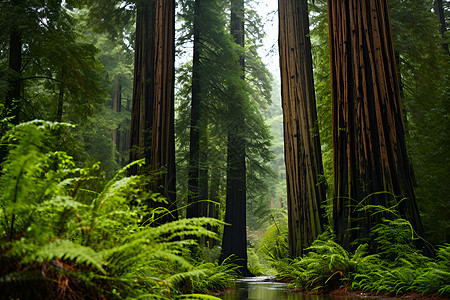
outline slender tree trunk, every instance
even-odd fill
[[[443,1],[441,0],[435,0],[435,12],[437,15],[439,19],[440,25],[440,32],[443,38],[445,36],[445,32],[447,31],[446,21],[444,12]],[[447,54],[450,54],[449,49],[449,45],[445,41],[442,43],[442,47]]]
[[[121,87],[118,74],[117,76],[116,74],[114,81],[113,94],[113,111],[116,112],[121,112],[121,104],[122,106],[121,99]]]
[[[380,220],[380,214],[373,215],[369,210],[357,210],[365,205],[378,205],[389,206],[399,203],[398,209],[403,217],[409,220],[416,231],[422,236],[423,230],[414,193],[411,172],[405,145],[405,134],[400,99],[400,91],[392,39],[388,0],[352,0],[348,1],[328,0],[331,80],[332,85],[333,135],[335,190],[333,210],[334,229],[340,243],[347,249],[356,241],[367,240],[370,228]]]
[[[187,216],[188,218],[201,216],[199,200],[199,163],[200,137],[199,128],[201,97],[200,61],[200,40],[199,19],[201,12],[201,0],[195,0],[193,29],[194,31],[193,58],[192,85],[192,91],[190,125],[190,145],[189,149],[190,153],[188,180],[188,199]]]
[[[288,226],[289,251],[291,258],[301,256],[304,250],[323,230],[323,211],[320,204],[326,200],[326,189],[323,177],[323,169],[317,117],[312,64],[311,45],[309,34],[309,26],[307,0],[279,0],[279,43],[283,116],[286,171],[287,180]]]
[[[122,147],[122,153],[128,153],[128,157],[125,155],[122,157],[121,166],[127,166],[125,165],[129,162],[130,146],[130,129],[128,128],[124,128],[123,133],[123,142],[121,143]],[[125,110],[131,112],[131,108],[130,110],[131,104],[131,100],[129,99],[126,100]]]
[[[219,219],[219,211],[218,207],[219,205],[214,203],[217,203],[221,200],[216,196],[218,196],[220,187],[220,170],[214,167],[211,171],[211,183],[209,191],[209,198],[212,202],[208,202],[208,217]],[[210,240],[209,238],[209,247],[212,248],[216,245],[218,244],[217,240],[211,238]],[[217,233],[217,228],[209,228]]]
[[[244,135],[242,131],[244,119],[242,115],[242,107],[240,102],[244,101],[235,87],[231,87],[232,93],[232,97],[229,109],[234,115],[236,121],[229,126],[227,145],[228,145],[227,156],[227,181],[226,204],[225,223],[231,224],[224,228],[221,259],[222,260],[231,255],[235,255],[237,265],[244,276],[251,275],[247,268],[247,247],[246,224],[246,164],[245,160],[246,150]],[[231,0],[231,33],[237,45],[244,47],[244,4],[243,0]],[[245,69],[244,57],[240,55],[239,61],[242,71],[242,80],[244,77],[244,67]]]
[[[204,201],[208,199],[208,167],[208,153],[207,155],[208,148],[207,129],[206,131],[207,124],[207,120],[206,116],[203,116],[202,121],[202,127],[200,130],[200,142],[199,165],[199,200],[203,202],[199,202],[199,215],[203,217],[208,216],[208,203]]]
[[[114,80],[113,95],[113,111],[116,112],[120,112],[121,110],[121,86],[119,81],[119,77],[120,76],[116,75]],[[114,129],[113,130],[112,136],[113,152],[113,156],[115,160],[120,165],[121,161],[120,160],[120,153],[119,151],[121,150],[120,143],[120,124],[119,127]],[[119,153],[118,157],[115,156],[118,151]]]
[[[22,61],[22,37],[21,33],[17,28],[13,28],[10,35],[9,48],[9,69],[13,71],[13,72],[8,81],[8,89],[5,95],[4,115],[0,116],[1,118],[9,117],[12,124],[18,124],[19,122],[20,101],[21,95],[20,96],[21,76],[20,77]],[[8,154],[8,149],[6,146],[0,145],[0,166]],[[0,137],[3,134],[0,130]],[[15,1],[13,1],[13,5],[15,5]]]
[[[62,122],[63,109],[64,103],[64,84],[60,83],[59,86],[59,93],[57,109],[55,120],[58,122]]]
[[[163,167],[166,171],[157,176],[156,182],[152,183],[150,187],[152,191],[161,193],[168,201],[167,209],[172,210],[176,209],[174,203],[176,199],[175,184],[175,154],[174,131],[174,95],[175,25],[175,4],[173,0],[142,0],[137,3],[136,44],[132,115],[130,143],[130,162],[145,157],[147,165],[152,170],[158,170]],[[161,223],[176,219],[176,210],[174,213],[159,221]],[[132,168],[129,173],[134,174],[138,173],[138,168]]]
[[[20,31],[15,27],[10,34],[9,63],[9,68],[14,71],[14,75],[10,77],[9,84],[9,89],[6,95],[5,103],[6,115],[11,118],[11,123],[15,124],[19,124],[20,100],[20,88],[21,82],[20,75],[21,71],[22,55],[22,35]]]

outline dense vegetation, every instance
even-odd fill
[[[449,4],[440,0],[390,0],[390,13],[407,153],[423,232],[401,209],[407,195],[395,195],[393,191],[377,190],[352,204],[351,215],[372,220],[350,230],[364,232],[344,243],[335,228],[343,221],[336,215],[333,159],[332,96],[327,0],[303,1],[303,26],[310,24],[310,51],[312,65],[305,62],[312,104],[317,107],[317,116],[299,133],[320,143],[320,149],[305,153],[322,153],[310,181],[294,180],[302,192],[321,188],[315,202],[306,196],[301,203],[302,214],[292,211],[292,191],[286,190],[286,169],[293,172],[301,164],[311,165],[307,154],[297,163],[285,164],[284,151],[292,148],[283,138],[283,121],[290,120],[281,106],[282,85],[279,74],[269,74],[260,50],[265,19],[258,14],[258,1],[194,0],[176,1],[176,32],[166,32],[177,63],[167,59],[163,64],[174,68],[174,78],[158,73],[158,66],[138,59],[153,55],[158,36],[152,30],[164,28],[159,18],[149,18],[157,1],[9,0],[0,3],[0,73],[0,298],[10,299],[111,299],[134,298],[165,299],[216,299],[212,294],[232,286],[235,279],[243,274],[272,275],[290,283],[290,288],[325,293],[340,289],[392,295],[411,293],[450,295],[449,154],[449,63],[448,38]],[[146,102],[163,81],[168,91],[166,117],[156,116]],[[314,236],[291,235],[293,224],[302,223],[308,232],[309,204],[320,204]],[[155,127],[175,148],[169,163],[156,160],[173,150],[155,150]],[[292,123],[288,134],[297,138],[298,123]],[[223,233],[232,226],[236,227],[223,245]],[[172,186],[169,201],[166,192],[167,179]],[[301,102],[292,96],[291,108]],[[301,153],[307,138],[298,143]],[[363,191],[368,182],[356,183]],[[375,201],[378,196],[388,200],[383,203]],[[238,233],[242,241],[233,245]],[[138,128],[129,124],[139,119]],[[278,54],[268,57],[278,62]],[[234,214],[226,216],[225,207]]]
[[[143,199],[151,199],[156,202],[165,200],[155,193],[145,194],[142,189],[142,178],[138,176],[126,177],[126,168],[119,170],[113,179],[107,181],[98,164],[83,168],[76,168],[73,159],[65,153],[51,147],[54,132],[71,126],[67,124],[42,121],[32,121],[18,125],[3,135],[2,144],[8,144],[9,153],[3,164],[3,174],[0,181],[2,213],[1,276],[2,297],[66,299],[95,298],[121,298],[151,296],[163,299],[184,293],[211,292],[222,289],[230,285],[237,274],[232,264],[222,264],[189,254],[196,248],[196,238],[218,238],[216,234],[206,229],[206,225],[217,226],[221,223],[215,219],[185,219],[155,227],[151,225],[163,214],[170,213],[147,209]],[[197,295],[197,299],[208,299],[207,296]]]

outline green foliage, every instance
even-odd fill
[[[428,0],[390,0],[390,6],[394,44],[398,57],[397,65],[402,86],[402,100],[408,150],[414,170],[416,188],[415,189],[418,205],[421,210],[422,221],[429,240],[434,244],[445,242],[450,242],[449,211],[448,207],[450,179],[448,172],[450,161],[448,154],[450,150],[450,141],[447,133],[450,125],[448,100],[449,96],[450,61],[441,46],[443,40],[439,31],[438,18],[432,10],[434,1]]]
[[[348,252],[335,242],[333,236],[329,233],[324,233],[307,249],[307,253],[302,257],[297,258],[288,264],[284,262],[280,263],[280,277],[287,279],[291,282],[291,287],[298,287],[308,290],[320,290],[324,292],[344,287],[357,291],[361,290],[366,292],[379,293],[403,294],[409,292],[426,293],[437,293],[445,296],[449,295],[450,270],[449,257],[450,245],[446,244],[438,249],[437,256],[435,260],[425,256],[413,246],[414,237],[409,222],[403,219],[385,220],[372,229],[372,233],[375,244],[374,250],[370,250],[368,244],[361,244],[353,254]]]
[[[345,285],[351,271],[352,272],[356,264],[356,260],[360,258],[360,254],[364,249],[360,246],[353,257],[333,240],[329,232],[325,232],[314,241],[309,248],[305,249],[306,253],[303,257],[296,258],[292,262],[288,264],[280,274],[280,278],[290,279],[291,283],[290,287],[301,287],[310,290],[323,289],[326,287],[332,289]]]
[[[205,263],[198,264],[187,259],[190,249],[200,237],[217,238],[216,234],[206,229],[206,226],[217,226],[221,223],[214,219],[201,218],[195,219],[185,219],[155,227],[151,225],[159,216],[157,209],[149,210],[145,204],[149,198],[161,201],[158,195],[139,191],[141,178],[137,176],[125,177],[126,168],[119,171],[111,181],[106,181],[96,165],[84,168],[76,168],[72,158],[62,152],[51,150],[52,132],[68,125],[41,121],[32,121],[14,127],[3,136],[2,143],[8,145],[9,152],[2,166],[2,175],[0,179],[0,220],[2,228],[0,235],[0,288],[12,297],[26,297],[29,292],[36,297],[59,298],[97,297],[102,295],[108,298],[149,297],[164,299],[187,293],[214,291],[228,287],[236,276],[235,267],[229,264]],[[199,295],[190,295],[191,299],[214,299]]]
[[[189,60],[179,68],[177,101],[176,130],[177,160],[177,176],[182,192],[187,190],[187,182],[189,155],[189,139],[192,84],[192,67],[190,45],[194,30],[193,25],[195,17],[200,40],[199,45],[200,59],[198,73],[200,84],[200,120],[197,127],[204,133],[204,140],[200,141],[200,153],[208,159],[200,162],[200,168],[207,169],[211,178],[217,169],[219,186],[225,185],[225,178],[227,147],[226,142],[229,131],[239,133],[245,141],[247,176],[247,196],[248,210],[253,213],[267,204],[267,179],[273,175],[268,165],[273,156],[270,146],[271,137],[269,128],[261,114],[270,102],[272,77],[263,63],[257,52],[261,37],[260,20],[255,11],[246,6],[246,47],[238,46],[229,32],[229,1],[216,0],[205,2],[199,11],[195,11],[194,1],[180,1],[181,36],[178,41],[181,52]],[[239,54],[245,56],[245,77],[239,62]],[[252,219],[248,221],[251,227],[256,222]]]
[[[272,209],[270,210],[264,210],[264,214],[261,214],[260,224],[258,224],[259,230],[256,231],[248,230],[248,237],[250,241],[250,244],[247,251],[248,253],[248,258],[249,270],[255,275],[275,275],[279,266],[284,263],[287,257],[289,257],[288,242],[287,213],[282,210]]]

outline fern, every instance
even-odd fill
[[[28,259],[23,261],[24,264],[30,262],[26,260],[39,261],[45,260],[49,261],[58,258],[62,260],[67,260],[72,261],[77,264],[89,266],[93,266],[102,273],[107,274],[103,267],[103,259],[101,255],[89,247],[85,247],[69,241],[65,240],[56,240],[38,248],[36,252],[26,258]]]
[[[199,237],[218,238],[216,233],[207,230],[206,226],[217,226],[223,223],[214,219],[202,218],[181,220],[151,228],[151,222],[157,219],[158,210],[150,210],[145,204],[150,198],[157,202],[164,201],[159,194],[143,193],[141,189],[141,178],[137,176],[125,177],[127,167],[120,170],[111,181],[106,182],[98,164],[76,169],[72,158],[61,152],[50,149],[50,131],[65,125],[40,121],[34,121],[13,127],[11,131],[3,136],[2,142],[9,145],[9,153],[3,165],[3,172],[0,178],[0,223],[3,230],[0,234],[0,289],[13,298],[19,298],[28,296],[22,286],[29,286],[28,291],[44,298],[97,298],[104,295],[115,298],[167,299],[181,296],[181,282],[194,282],[184,293],[201,292],[230,286],[235,274],[235,266],[227,264],[197,264],[189,260],[189,250]],[[183,298],[202,299],[215,299],[205,295],[191,295]],[[148,214],[156,216],[145,224],[143,216]],[[141,160],[132,164],[142,164]],[[81,296],[77,290],[84,291]]]

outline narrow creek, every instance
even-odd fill
[[[225,292],[218,297],[224,300],[243,300],[247,299],[256,300],[361,300],[362,298],[369,299],[384,299],[380,297],[350,296],[311,295],[294,293],[288,293],[287,284],[283,283],[270,282],[271,277],[253,277],[249,278],[245,278],[236,280],[236,284],[234,289]]]

